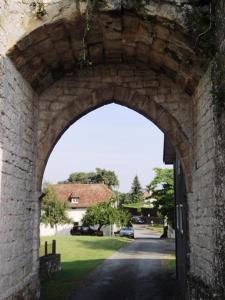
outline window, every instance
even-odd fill
[[[71,203],[75,204],[79,203],[79,197],[72,197],[71,199]]]

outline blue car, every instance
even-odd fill
[[[121,237],[125,236],[130,238],[134,238],[134,229],[131,227],[124,227],[122,228],[121,229],[119,234]]]

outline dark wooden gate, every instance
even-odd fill
[[[185,300],[186,283],[187,261],[187,235],[188,231],[187,222],[187,197],[184,174],[180,162],[178,158],[175,150],[171,144],[167,137],[165,137],[164,142],[164,162],[167,164],[173,164],[174,168],[174,179],[175,201],[175,212],[176,246],[176,269],[178,285],[178,300]]]
[[[176,258],[177,266],[176,270],[177,274],[177,278],[179,285],[179,299],[185,299],[186,283],[187,258],[187,201],[187,197],[185,184],[184,175],[178,159],[177,158],[174,167],[175,188],[176,222]]]

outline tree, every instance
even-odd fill
[[[114,222],[116,225],[120,227],[127,226],[131,223],[131,219],[132,217],[130,213],[126,210],[122,209],[117,209],[116,211],[115,218],[115,222]]]
[[[44,195],[42,205],[41,223],[43,223],[46,225],[50,224],[51,228],[55,228],[55,233],[57,233],[57,226],[60,224],[66,224],[71,223],[71,219],[67,217],[67,213],[66,212],[68,207],[66,202],[64,202],[60,201],[53,188],[49,185],[44,188],[45,197]]]
[[[170,224],[174,226],[174,211],[175,207],[174,194],[174,186],[173,169],[154,168],[155,176],[154,178],[147,187],[148,191],[152,191],[152,197],[156,199],[157,201],[153,202],[155,207],[163,217],[167,217]]]
[[[143,193],[142,188],[137,175],[134,178],[133,183],[132,181],[131,192],[131,202],[135,203],[140,202],[144,201],[143,200]]]
[[[102,227],[106,225],[111,225],[116,224],[120,226],[128,225],[127,224],[131,217],[129,213],[126,212],[121,209],[118,209],[112,206],[112,201],[105,203],[99,203],[92,206],[88,208],[82,220],[83,224],[87,226],[91,226],[98,225],[98,230],[101,230]]]
[[[93,205],[87,209],[87,210],[82,220],[83,224],[87,226],[91,226],[98,225],[98,230],[101,230],[102,226],[107,225],[113,224],[113,207],[108,203],[98,203],[94,205]]]
[[[122,208],[124,204],[128,204],[131,203],[131,194],[129,193],[123,193],[116,191],[114,191],[115,197],[116,195],[117,204],[119,208]]]
[[[104,169],[96,168],[96,172],[75,172],[69,175],[69,177],[67,181],[69,183],[103,183],[109,187],[110,189],[114,188],[119,185],[119,181],[117,176],[114,171]]]
[[[96,173],[94,172],[87,172],[89,173],[81,172],[76,172],[71,174],[70,173],[68,180],[69,183],[95,183],[96,181]]]
[[[119,181],[117,176],[114,171],[104,169],[96,168],[96,182],[99,183],[103,183],[107,185],[110,189],[117,187],[119,185]]]

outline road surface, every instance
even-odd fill
[[[134,237],[136,238],[140,238],[144,239],[149,238],[158,238],[160,237],[162,233],[157,233],[159,232],[152,231],[146,228],[146,225],[142,224],[144,225],[133,225],[134,231]]]
[[[126,246],[115,253],[93,272],[89,276],[89,277],[80,284],[70,299],[71,300],[156,300],[170,300],[175,299],[173,295],[175,283],[175,272],[168,263],[174,255],[174,241],[170,240],[150,239],[146,239],[139,238],[130,243]]]

